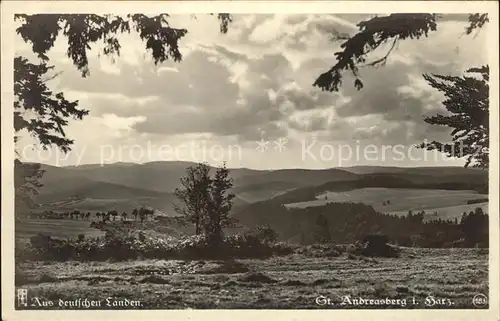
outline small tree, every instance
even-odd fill
[[[330,241],[331,237],[329,229],[329,224],[327,218],[322,214],[320,214],[317,218],[315,223],[316,227],[316,230],[314,235],[315,239],[315,242],[322,243],[326,243]]]
[[[97,211],[96,216],[99,222],[101,215],[101,214],[102,213],[98,212]]]
[[[147,213],[147,212],[145,208],[141,208],[138,212],[138,215],[140,219],[140,222],[143,223],[146,217]]]
[[[125,212],[124,211],[121,215],[123,221],[125,221],[127,217],[127,213]]]
[[[465,239],[469,245],[474,245],[477,243],[484,242],[484,243],[488,242],[488,215],[484,213],[483,209],[479,207],[472,211],[468,214],[464,213],[462,217],[461,226],[462,231],[464,235]]]
[[[176,197],[181,201],[182,205],[174,204],[176,211],[184,215],[189,221],[195,225],[195,232],[199,235],[202,231],[206,235],[211,245],[218,245],[222,240],[223,236],[222,229],[235,223],[229,216],[235,195],[229,192],[233,185],[233,181],[229,176],[229,172],[224,163],[222,167],[218,168],[213,178],[210,177],[210,167],[206,164],[199,164],[195,167],[188,167],[186,176],[181,178],[181,183],[182,187],[175,190]]]
[[[113,221],[115,221],[117,216],[118,216],[118,212],[115,210],[112,211],[108,214],[111,215],[113,217]]]
[[[232,207],[235,195],[229,192],[233,185],[233,180],[229,176],[229,171],[224,163],[220,168],[218,168],[211,183],[210,194],[204,225],[205,229],[205,234],[208,238],[211,245],[217,245],[222,241],[223,235],[223,228],[234,222],[229,218],[229,213]]]
[[[186,176],[181,178],[181,187],[175,189],[174,194],[181,204],[174,204],[175,211],[185,216],[189,222],[193,223],[195,227],[195,234],[197,235],[202,232],[202,216],[206,211],[209,198],[209,191],[211,183],[210,172],[210,166],[207,164],[201,163],[194,167],[191,166],[186,169]]]
[[[132,217],[133,215],[135,221],[136,219],[137,221],[138,211],[135,207],[132,212]]]

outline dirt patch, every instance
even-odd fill
[[[48,274],[43,274],[39,277],[38,282],[39,283],[51,283],[57,282],[61,281],[55,276]]]
[[[239,281],[243,282],[247,282],[266,283],[277,283],[277,281],[266,275],[262,273],[258,272],[259,273],[250,273],[245,275],[239,279]]]
[[[171,281],[166,278],[158,275],[150,275],[143,278],[138,282],[141,283],[145,283],[162,284],[169,284],[170,282]]]
[[[279,284],[286,286],[303,286],[307,284],[299,280],[288,280]]]
[[[314,281],[313,280],[312,285],[316,286],[328,284],[330,281],[326,279],[318,279]]]
[[[218,266],[202,271],[201,272],[201,273],[206,274],[230,274],[245,273],[249,271],[249,268],[244,264],[240,262],[234,261],[218,261]]]

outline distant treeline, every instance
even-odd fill
[[[479,199],[469,200],[468,199],[467,204],[475,204],[488,202],[490,200],[487,198],[481,198],[483,199]]]
[[[131,215],[126,212],[119,213],[118,211],[114,210],[109,211],[105,212],[97,212],[93,214],[89,212],[87,212],[76,210],[69,212],[57,212],[52,210],[48,210],[41,212],[31,212],[28,214],[28,218],[41,219],[60,219],[83,220],[90,220],[96,218],[98,221],[125,220],[133,218],[135,220],[139,220],[143,221],[149,217],[153,218],[154,211],[144,208],[140,208],[138,209],[133,209]]]
[[[388,215],[377,212],[370,206],[359,203],[329,203],[323,206],[287,209],[284,205],[271,202],[261,202],[255,205],[245,213],[239,212],[236,218],[242,223],[248,226],[267,224],[276,230],[281,239],[303,244],[322,243],[351,243],[362,238],[368,234],[386,234],[394,243],[403,246],[438,247],[469,247],[478,245],[484,247],[488,247],[488,216],[479,208],[472,212],[463,214],[461,220],[456,219],[446,221],[439,219],[427,222],[422,221],[426,212],[410,213],[405,216]]]

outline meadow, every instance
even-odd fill
[[[103,308],[125,308],[105,306],[106,298],[114,298],[109,302],[121,302],[125,299],[140,301],[139,308],[150,309],[235,309],[329,309],[370,308],[370,306],[340,305],[344,297],[371,299],[407,299],[407,305],[377,306],[375,308],[413,308],[417,309],[458,308],[475,308],[471,301],[477,293],[488,294],[488,251],[484,249],[429,249],[403,248],[401,258],[374,258],[356,257],[345,254],[338,257],[315,257],[311,249],[285,256],[261,260],[256,259],[219,261],[138,260],[119,262],[86,262],[78,261],[56,262],[37,262],[30,261],[17,263],[16,288],[27,288],[31,296],[56,302],[55,309],[59,300],[72,300],[79,298],[103,302]],[[322,305],[315,302],[319,296],[330,298],[333,305]]]
[[[57,238],[67,239],[68,238],[76,238],[79,234],[83,234],[88,237],[97,237],[105,235],[103,231],[90,227],[90,221],[81,220],[59,219],[25,219],[16,221],[15,226],[15,234],[16,240],[26,240],[35,235],[40,234],[48,235]]]
[[[477,206],[487,210],[487,202],[479,204],[466,204],[468,200],[488,198],[488,194],[481,194],[471,190],[449,190],[427,189],[384,188],[361,188],[348,191],[338,192],[326,192],[317,196],[317,200],[305,202],[287,204],[286,206],[292,208],[296,207],[301,208],[313,206],[321,206],[330,202],[357,202],[372,206],[377,212],[401,215],[407,215],[410,210],[415,212],[424,210],[428,215],[427,219],[437,218],[448,219],[460,218],[463,212],[474,210]],[[433,215],[435,211],[438,215]]]

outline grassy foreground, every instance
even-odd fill
[[[236,309],[296,309],[375,308],[476,308],[472,303],[473,297],[478,293],[488,294],[488,251],[483,249],[416,249],[404,248],[400,258],[361,258],[345,254],[333,258],[315,257],[298,254],[261,260],[211,261],[139,260],[121,262],[23,262],[17,264],[16,289],[28,289],[33,305],[29,308],[44,308],[61,309],[60,302],[81,299],[100,301],[100,308],[157,309]],[[407,299],[405,307],[401,302],[388,305],[372,305],[340,304],[346,297],[369,299]],[[39,303],[51,301],[53,306],[39,307]],[[331,304],[325,304],[328,298]]]

